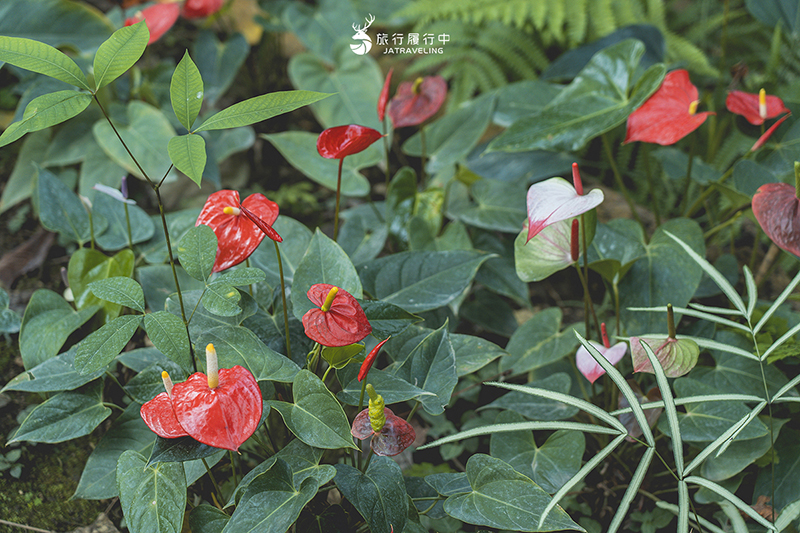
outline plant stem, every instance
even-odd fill
[[[651,206],[653,210],[656,222],[656,226],[661,226],[661,221],[660,210],[658,206],[658,200],[655,189],[650,163],[650,152],[649,143],[643,143],[644,145],[642,149],[645,163],[645,169],[651,201]]]
[[[344,158],[340,158],[339,161],[337,181],[336,198],[335,208],[334,231],[334,241],[336,241],[338,237],[338,231],[339,213],[340,205],[341,183],[341,178]]]
[[[362,382],[362,384],[359,401],[358,405],[357,414],[361,412],[363,408],[363,403],[367,382],[366,378]]]
[[[233,485],[236,486],[238,485],[238,481],[237,476],[235,464],[235,459],[232,451],[229,450],[229,455],[232,472],[232,477]]]
[[[128,241],[128,246],[132,251],[132,232],[128,204],[123,202],[125,213],[127,227]]]
[[[695,143],[690,143],[690,147],[685,181],[683,195],[683,199],[680,205],[688,205],[689,199],[689,192],[691,185],[692,181],[691,176],[693,164],[694,153],[694,149]],[[683,210],[679,208],[679,212]]]
[[[410,412],[406,420],[406,422],[410,422],[416,412],[421,404],[419,403],[421,402],[417,401],[416,402],[414,406]]]
[[[372,458],[375,454],[370,445],[365,465],[364,463],[362,472],[366,472],[368,469]]]
[[[93,96],[97,104],[119,140],[132,160],[151,187],[155,187],[154,183],[147,174],[133,155],[116,128],[106,111],[95,94]]]
[[[636,210],[635,204],[625,186],[614,159],[612,150],[606,134],[605,133],[601,135],[602,143],[618,187],[623,195],[632,213],[632,216],[640,226],[644,229],[644,226]]]
[[[390,179],[390,168],[389,161],[390,163],[389,154],[389,143],[387,134],[386,129],[386,122],[385,117],[382,123],[383,142],[386,160],[385,177],[385,184],[387,192]]]
[[[224,502],[220,488],[207,462],[205,458],[201,458],[202,463],[203,463],[211,481],[218,498],[219,502]]]
[[[280,282],[281,286],[281,294],[283,310],[286,341],[287,358],[291,359],[290,335],[289,330],[288,314],[284,276],[281,254],[277,241],[273,241],[274,243],[278,261]]]
[[[421,140],[421,168],[420,181],[424,189],[426,178],[426,141],[425,128],[421,126],[420,130]]]

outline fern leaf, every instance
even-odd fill
[[[569,45],[574,46],[583,42],[586,38],[588,25],[587,0],[575,0],[564,4],[567,22],[567,34],[570,41]]]
[[[566,13],[565,4],[564,0],[550,0],[548,10],[550,14],[549,21],[547,28],[555,41],[560,42],[564,42],[564,25]]]
[[[663,32],[666,44],[668,61],[682,61],[686,63],[689,70],[702,74],[716,77],[719,76],[719,71],[710,64],[705,54],[697,47],[687,40],[669,31]]]
[[[594,38],[602,37],[612,32],[616,29],[613,12],[610,0],[592,0],[589,4],[589,20],[591,24],[590,36]]]

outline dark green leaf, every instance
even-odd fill
[[[24,140],[12,172],[5,185],[0,200],[0,213],[30,197],[34,192],[38,167],[33,163],[38,163],[46,149],[50,139],[51,131],[47,129],[32,134]]]
[[[144,318],[144,326],[147,333],[154,346],[182,368],[188,371],[193,368],[186,330],[181,319],[174,315],[165,311],[158,311],[151,313],[147,313]]]
[[[27,133],[44,129],[62,123],[79,114],[91,103],[91,95],[71,90],[66,90],[47,94],[37,97],[26,106],[22,119],[9,125],[0,137],[0,148],[18,139]]]
[[[224,43],[220,43],[213,31],[209,30],[202,30],[193,42],[192,53],[195,59],[205,87],[205,100],[213,106],[221,95],[229,88],[241,66],[247,57],[250,48],[245,37],[240,33],[235,33]]]
[[[761,495],[771,497],[774,492],[774,501],[770,501],[769,505],[779,514],[790,504],[796,501],[800,492],[800,433],[796,430],[787,428],[781,432],[780,438],[776,442],[775,447],[776,461],[773,468],[769,467],[761,469],[753,488],[753,499],[754,503]]]
[[[89,216],[84,206],[76,194],[65,185],[60,179],[50,172],[40,168],[36,187],[40,221],[46,229],[60,233],[70,240],[81,244],[90,240],[90,227]]]
[[[606,224],[598,224],[594,238],[589,246],[588,259],[590,268],[601,274],[608,282],[614,282],[616,275],[621,279],[626,274],[635,261],[646,254],[641,226],[631,219],[615,219]]]
[[[197,533],[221,533],[230,519],[229,515],[223,511],[209,504],[202,504],[191,510],[189,517],[189,526],[192,532]]]
[[[177,136],[170,139],[168,145],[168,150],[169,156],[175,167],[186,175],[200,187],[206,163],[206,145],[202,136],[189,133],[191,134]]]
[[[773,434],[767,434],[761,437],[744,441],[732,442],[721,455],[711,454],[703,464],[701,471],[704,478],[719,482],[728,479],[739,473],[759,458],[763,456],[770,450],[773,440],[777,441],[780,430],[788,420],[786,419],[781,420],[773,419],[771,426]],[[769,420],[763,420],[765,425],[769,424]]]
[[[536,314],[519,328],[511,338],[506,348],[510,356],[501,359],[500,371],[512,370],[514,376],[544,366],[560,359],[569,354],[574,354],[578,347],[578,343],[573,330],[583,334],[582,324],[576,324],[561,330],[562,312],[558,307],[550,307]]]
[[[233,286],[223,282],[214,282],[206,286],[206,290],[202,298],[202,302],[205,308],[211,313],[219,316],[230,317],[240,314],[242,311],[238,304],[241,298],[239,291]]]
[[[287,243],[292,243],[292,246],[282,246],[280,251],[285,284],[288,286],[292,285],[295,272],[304,255],[313,236],[312,232],[303,224],[289,217],[281,215],[276,221],[273,227]],[[266,281],[270,286],[275,287],[280,285],[280,272],[274,243],[266,238],[251,256],[251,265],[262,269],[267,275]]]
[[[88,289],[98,298],[124,306],[135,310],[144,313],[144,294],[140,285],[135,281],[128,277],[118,276],[91,282]]]
[[[105,194],[97,194],[93,203],[92,211],[95,216],[95,233],[97,244],[106,251],[119,250],[150,239],[155,234],[155,227],[151,219],[144,210],[136,205],[129,205],[118,201]],[[98,219],[97,214],[108,222],[108,227],[102,233],[98,231],[97,223]],[[128,220],[130,220],[130,236],[128,232]],[[163,232],[160,226],[158,231]]]
[[[393,530],[403,531],[408,515],[408,499],[401,469],[394,461],[387,457],[373,457],[367,471],[363,473],[351,466],[341,463],[336,465],[336,485],[342,493],[356,508],[369,525],[374,533],[388,533]]]
[[[187,495],[186,488],[186,479],[183,463],[158,463],[152,466],[146,466],[146,459],[136,451],[128,450],[121,455],[117,467],[117,483],[119,490],[120,501],[127,525],[130,530],[145,533],[159,533],[163,531],[180,531],[182,526]]]
[[[219,449],[214,447],[203,444],[188,436],[168,439],[157,437],[149,458],[147,462],[147,466],[157,463],[176,462],[185,462],[202,459],[210,456],[220,451]]]
[[[387,405],[405,401],[426,396],[432,400],[436,399],[435,395],[412,384],[404,379],[394,376],[388,372],[373,367],[369,373],[368,381],[383,397]],[[358,405],[363,382],[359,382],[354,373],[350,380],[337,395],[342,402],[354,406]],[[344,378],[345,374],[341,374],[340,380]],[[365,397],[364,402],[369,398]]]
[[[105,369],[101,369],[93,373],[84,376],[79,374],[74,366],[76,348],[74,347],[68,351],[41,363],[30,370],[17,375],[3,387],[0,393],[10,390],[33,392],[55,392],[75,389],[99,377],[105,373]]]
[[[30,39],[2,35],[0,39],[0,62],[5,62],[18,67],[49,76],[86,90],[91,90],[86,77],[74,61],[54,47],[44,43]],[[0,20],[7,16],[10,21],[15,18],[11,12],[0,16]],[[25,9],[29,6],[19,5],[17,9]],[[0,15],[4,10],[0,8]]]
[[[78,390],[59,393],[34,408],[23,421],[8,443],[23,441],[34,442],[57,443],[83,436],[89,434],[104,420],[111,414],[111,409],[103,405],[102,398],[102,382],[96,381]]]
[[[507,352],[495,344],[480,337],[470,335],[458,334],[449,334],[450,340],[455,352],[457,376],[462,377],[477,371],[498,357],[506,356]]]
[[[251,98],[233,105],[219,112],[207,119],[194,132],[239,127],[254,124],[318,101],[327,98],[329,94],[307,91],[279,91]]]
[[[125,391],[138,403],[143,404],[151,400],[160,393],[165,392],[165,388],[162,373],[166,371],[171,379],[175,382],[181,382],[186,380],[190,372],[185,370],[169,359],[162,358],[142,370],[127,382],[124,387]]]
[[[406,311],[400,307],[386,302],[375,300],[368,300],[361,303],[363,309],[372,328],[372,335],[377,339],[382,340],[392,335],[399,334],[411,325],[422,320],[421,318]]]
[[[173,73],[170,85],[170,98],[173,110],[180,123],[189,131],[197,117],[202,106],[204,89],[201,74],[189,55],[187,50]]]
[[[122,350],[127,344],[141,323],[142,316],[137,315],[123,315],[114,319],[89,335],[79,344],[75,360],[75,364],[81,374],[94,372],[108,365]]]
[[[508,409],[520,414],[532,420],[546,421],[551,420],[561,420],[570,418],[578,412],[578,408],[573,406],[547,399],[542,397],[515,391],[511,391],[487,405],[481,407],[478,409]],[[531,382],[525,386],[544,389],[565,394],[569,393],[571,382],[569,375],[559,371],[544,379]]]
[[[68,270],[68,278],[75,302],[76,307],[81,310],[88,307],[97,305],[102,306],[105,321],[111,320],[120,314],[121,308],[119,304],[108,302],[94,296],[89,288],[89,284],[95,281],[102,280],[117,276],[131,277],[133,273],[135,257],[131,250],[125,249],[110,257],[96,250],[84,248],[75,252],[70,259]]]
[[[205,346],[209,343],[213,343],[217,352],[221,368],[229,368],[235,365],[240,365],[246,368],[260,381],[266,380],[284,382],[292,382],[299,371],[298,367],[288,358],[272,350],[259,340],[253,332],[246,328],[240,326],[222,325],[209,330],[201,334],[195,341],[199,346]]]
[[[227,284],[239,287],[243,287],[249,285],[258,283],[265,280],[265,275],[263,271],[257,268],[240,268],[232,270],[227,270],[214,280],[214,282],[223,282]]]
[[[188,274],[194,278],[201,281],[206,281],[212,272],[217,250],[217,238],[210,226],[200,225],[189,230],[180,240],[178,247],[178,252],[181,265]]]
[[[130,26],[125,26],[114,32],[98,49],[94,59],[93,72],[97,90],[110,83],[133,66],[142,55],[148,43],[150,33],[144,20],[143,20]]]

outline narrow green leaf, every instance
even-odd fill
[[[102,381],[96,381],[78,390],[63,392],[48,399],[34,408],[23,421],[8,443],[23,441],[54,443],[61,442],[89,434],[104,420],[111,414],[111,409],[103,405],[102,398]]]
[[[772,531],[777,531],[773,525],[763,517],[756,512],[752,507],[746,504],[739,498],[723,487],[709,480],[695,476],[687,476],[684,481],[686,483],[692,483],[708,489],[723,497],[733,504],[739,509],[766,528]]]
[[[728,319],[709,313],[694,309],[673,306],[673,311],[677,314],[685,315],[703,319],[745,332],[749,333],[750,329],[746,326]],[[666,305],[656,307],[628,307],[627,310],[631,312],[646,312],[665,313],[667,309]]]
[[[185,174],[200,187],[203,174],[206,164],[206,151],[204,138],[199,135],[191,134],[172,137],[168,144],[168,151],[170,159],[178,170]]]
[[[680,479],[678,482],[678,526],[677,533],[688,533],[688,518],[690,510],[690,503],[688,491],[688,485],[684,479]]]
[[[607,533],[615,533],[621,525],[634,498],[638,495],[638,491],[645,476],[656,450],[656,447],[649,447],[646,450],[639,463],[635,472],[631,479],[624,495],[618,506]]]
[[[129,529],[141,533],[177,532],[181,530],[187,498],[185,473],[183,463],[158,463],[148,467],[144,456],[133,450],[128,450],[121,455],[117,464],[116,475],[122,509]]]
[[[761,356],[761,361],[765,361],[769,355],[791,338],[800,331],[800,324],[797,324],[788,331],[772,344]]]
[[[706,528],[710,531],[714,533],[727,533],[726,531],[720,528],[709,521],[702,517],[692,515],[691,517],[692,519],[699,518],[699,522],[702,526],[702,528]],[[679,510],[678,506],[667,502],[663,500],[656,502],[656,506],[661,509],[664,509],[669,511],[677,516],[679,515]]]
[[[144,318],[145,329],[154,346],[166,356],[178,364],[185,370],[189,371],[193,370],[189,342],[184,324],[180,318],[166,311],[159,311],[151,313],[147,313]]]
[[[128,277],[117,276],[93,282],[89,284],[90,291],[97,297],[104,300],[122,305],[143,313],[145,304],[143,291],[141,286],[135,281]]]
[[[110,83],[133,66],[142,55],[148,42],[150,34],[145,20],[129,26],[125,26],[116,31],[99,47],[94,59],[93,70],[97,90]]]
[[[86,77],[74,61],[52,46],[30,39],[4,36],[0,36],[0,61],[4,62],[35,72],[49,76],[86,90],[91,91]]]
[[[190,276],[200,281],[206,281],[212,272],[217,250],[217,240],[216,236],[210,227],[203,225],[199,225],[189,230],[180,240],[178,246],[178,253],[181,265]]]
[[[94,372],[108,365],[121,351],[133,336],[141,321],[141,315],[124,315],[116,318],[88,336],[79,345],[75,360],[75,364],[81,374]]]
[[[746,314],[748,321],[752,319],[752,314],[757,303],[758,295],[757,288],[751,271],[745,264],[743,269],[748,298]]]
[[[173,110],[180,123],[189,131],[199,113],[203,102],[204,90],[203,79],[197,67],[192,60],[187,50],[173,73],[170,85],[170,97]]]
[[[664,408],[669,426],[671,430],[671,434],[673,441],[673,450],[678,476],[682,478],[684,469],[683,450],[683,446],[677,413],[670,386],[660,362],[646,341],[641,343],[649,359],[655,374],[657,384],[661,392],[664,404]],[[634,402],[629,404],[633,406]]]
[[[250,125],[296,109],[328,97],[330,94],[307,91],[283,91],[263,95],[248,99],[233,105],[219,112],[205,120],[201,126],[194,130],[195,133],[202,131],[231,128]]]
[[[756,325],[752,334],[756,335],[763,326],[794,290],[800,281],[800,272],[799,272],[775,300]]]
[[[22,119],[9,125],[0,137],[0,148],[18,139],[27,133],[44,129],[63,122],[81,113],[91,103],[92,97],[88,94],[72,90],[65,90],[39,96],[28,103],[25,109]]]

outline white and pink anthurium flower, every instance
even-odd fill
[[[573,185],[562,178],[556,177],[534,184],[528,189],[527,198],[528,230],[527,240],[529,241],[545,228],[554,223],[572,218],[589,211],[601,203],[605,197],[600,189],[595,189],[584,195],[577,163],[573,163]]]
[[[583,345],[576,352],[576,365],[581,374],[591,383],[593,383],[606,372]],[[593,341],[588,341],[591,345],[601,353],[612,365],[616,365],[627,353],[627,345],[624,341],[611,346],[608,337],[605,323],[602,323],[601,328],[603,343],[602,345]]]

